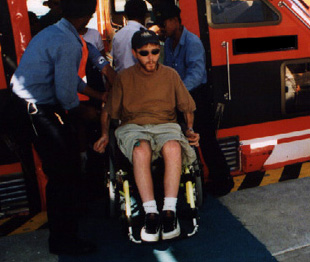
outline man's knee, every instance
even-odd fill
[[[135,143],[133,150],[133,154],[132,152],[134,158],[137,157],[145,157],[150,155],[151,153],[151,147],[149,142],[145,140],[139,140],[139,141]]]
[[[172,154],[180,154],[181,152],[181,147],[180,143],[176,140],[170,140],[166,142],[163,147],[162,150],[163,153],[169,153],[169,155]]]

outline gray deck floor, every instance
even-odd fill
[[[266,186],[243,190],[231,193],[221,198],[222,204],[228,207],[232,214],[237,217],[246,228],[259,240],[264,244],[271,253],[278,261],[293,262],[310,262],[310,178],[302,178],[297,180],[292,180]]]
[[[291,262],[310,262],[310,178],[302,178],[256,188],[247,189],[231,193],[219,199],[242,224],[249,231],[261,242],[278,261]],[[34,232],[0,238],[0,261],[5,262],[21,262],[25,261],[40,262],[51,262],[58,261],[58,257],[48,253],[47,246],[47,240],[48,234],[47,230],[39,230]]]

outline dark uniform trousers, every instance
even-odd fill
[[[228,193],[233,186],[233,180],[230,174],[230,169],[227,163],[223,153],[220,148],[216,136],[216,132],[214,118],[214,108],[212,102],[212,97],[210,93],[206,84],[202,84],[190,92],[196,104],[195,118],[194,123],[194,131],[200,134],[200,145],[203,157],[209,170],[210,188],[211,193],[215,195],[222,195]]]
[[[49,105],[36,105],[30,104],[30,106],[24,101],[17,98],[24,109],[28,106],[28,112],[34,132],[33,144],[41,160],[43,170],[48,179],[46,190],[46,195],[48,224],[50,232],[50,240],[55,241],[59,239],[65,240],[66,239],[70,240],[76,236],[78,229],[78,219],[77,208],[80,201],[79,187],[81,175],[80,166],[80,162],[77,133],[71,122],[67,112],[59,106]]]

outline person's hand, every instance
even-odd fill
[[[186,136],[188,140],[190,145],[193,146],[198,147],[199,145],[200,136],[197,132],[196,134],[192,129],[187,129],[185,133],[185,137]]]
[[[107,102],[108,98],[109,92],[103,92],[101,97],[101,101],[105,103]]]
[[[109,142],[109,136],[107,134],[103,134],[95,143],[93,147],[94,151],[98,152],[99,153],[104,153]]]

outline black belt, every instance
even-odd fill
[[[32,115],[37,114],[37,113],[42,111],[47,113],[50,112],[57,112],[64,113],[66,112],[62,107],[60,104],[38,104],[30,102],[27,101],[17,96],[16,94],[12,93],[12,96],[15,101],[23,106],[27,108],[27,112]]]

